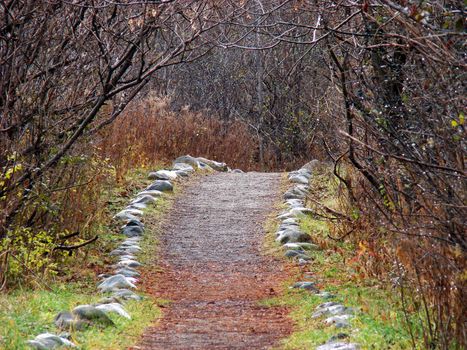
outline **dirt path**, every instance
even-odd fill
[[[221,173],[205,177],[202,181],[188,187],[185,194],[178,199],[161,238],[161,255],[158,268],[148,269],[142,279],[146,281],[146,290],[158,297],[172,301],[164,310],[163,319],[153,327],[147,329],[136,349],[268,349],[290,333],[292,326],[285,309],[277,307],[268,308],[259,306],[257,301],[274,295],[281,282],[287,275],[281,262],[260,254],[263,237],[262,226],[278,193],[280,174],[248,173],[242,174]]]

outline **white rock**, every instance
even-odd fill
[[[324,321],[328,324],[332,324],[340,322],[344,322],[349,320],[354,317],[353,316],[348,314],[343,314],[345,315],[338,315],[329,317]]]
[[[183,163],[175,163],[173,166],[173,170],[177,171],[189,172],[193,172],[194,170],[193,166],[189,165],[191,164]]]
[[[147,205],[143,203],[139,202],[134,202],[136,203],[132,203],[124,209],[129,210],[135,209],[138,210],[142,210],[147,208]]]
[[[115,303],[108,303],[106,304],[102,304],[96,305],[96,308],[106,313],[116,313],[119,315],[128,319],[131,319],[131,317],[124,309],[121,304]]]
[[[289,180],[294,183],[303,184],[307,185],[309,181],[305,176],[301,175],[293,175],[289,177]]]
[[[324,344],[320,346],[317,347],[316,350],[356,350],[360,349],[359,345],[358,344],[350,343],[337,342],[333,342],[333,343]]]
[[[141,216],[145,213],[144,212],[138,209],[125,209],[121,211],[114,216],[116,218],[128,220],[134,218],[138,220],[137,216]]]
[[[163,192],[156,190],[147,190],[145,191],[140,192],[137,194],[137,198],[140,197],[147,195],[151,196],[155,198],[163,196]]]
[[[117,274],[107,278],[102,281],[97,287],[99,289],[103,292],[105,292],[112,291],[116,289],[129,288],[135,288],[137,287],[133,284],[136,280],[135,278],[131,277],[125,277],[125,276],[121,274]],[[123,260],[126,261],[135,261],[133,260]]]
[[[157,199],[153,196],[146,194],[143,195],[139,194],[135,199],[131,201],[131,205],[140,204],[144,204],[144,205],[157,202]]]
[[[55,349],[62,346],[72,347],[76,347],[76,345],[67,339],[50,333],[45,333],[37,335],[35,339],[27,342],[28,345],[34,349],[42,350],[45,349]]]
[[[129,213],[125,211],[122,211],[118,213],[114,216],[115,219],[119,219],[125,221],[133,221],[131,220],[139,221],[139,218],[136,216]]]
[[[285,219],[281,222],[284,224],[298,223],[298,222],[297,218],[287,218],[289,219]]]
[[[117,266],[122,267],[137,267],[142,266],[142,264],[135,260],[122,260],[117,263]]]
[[[158,170],[160,171],[152,172],[149,175],[150,180],[151,179],[166,180],[173,180],[177,178],[177,175],[175,171],[165,170]]]

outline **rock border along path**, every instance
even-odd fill
[[[139,243],[145,233],[144,225],[141,220],[145,209],[150,205],[155,205],[164,192],[173,192],[172,180],[189,176],[195,169],[225,171],[229,170],[225,164],[199,157],[195,158],[188,155],[177,158],[174,162],[172,169],[149,173],[149,179],[156,180],[143,191],[137,194],[135,198],[131,200],[127,207],[115,215],[115,219],[125,223],[121,228],[121,233],[126,239],[109,254],[118,260],[112,267],[113,273],[98,276],[102,279],[96,288],[103,294],[103,298],[97,303],[80,305],[69,311],[62,311],[54,318],[55,325],[64,332],[59,335],[48,333],[42,333],[26,343],[32,348],[40,350],[55,349],[63,346],[68,347],[77,347],[67,338],[71,337],[68,332],[74,330],[78,331],[90,326],[111,326],[114,322],[108,317],[108,313],[116,313],[119,317],[132,318],[124,308],[125,300],[141,300],[141,296],[135,292],[136,285],[140,280],[140,274],[138,270],[142,264],[137,261],[135,255],[141,251]]]
[[[126,239],[109,254],[118,260],[112,267],[113,273],[102,275],[97,288],[104,296],[97,304],[79,305],[72,310],[60,312],[55,319],[56,326],[65,332],[59,335],[44,333],[27,342],[31,348],[40,350],[76,346],[69,339],[68,331],[96,325],[107,326],[114,324],[107,314],[113,313],[126,318],[131,317],[124,308],[125,301],[131,299],[138,300],[142,299],[135,291],[137,283],[141,282],[140,264],[134,256],[141,250],[139,243],[145,232],[141,219],[147,206],[156,204],[163,193],[173,191],[173,180],[189,176],[195,169],[225,171],[230,173],[210,176],[197,188],[189,189],[188,197],[178,198],[172,218],[172,224],[168,226],[162,240],[165,247],[161,262],[164,271],[159,277],[154,269],[143,271],[146,289],[157,296],[171,299],[173,303],[168,309],[160,323],[147,331],[136,349],[267,349],[291,332],[292,326],[284,308],[268,308],[259,306],[259,300],[276,295],[275,289],[286,276],[283,266],[275,259],[260,255],[262,236],[261,226],[274,198],[274,189],[279,181],[279,174],[249,173],[237,178],[239,183],[222,184],[222,179],[244,172],[230,169],[224,164],[202,158],[184,156],[176,159],[172,169],[149,173],[149,179],[156,180],[131,201],[127,207],[115,215],[115,219],[125,222],[120,231]],[[289,173],[289,181],[294,185],[283,194],[287,209],[276,217],[281,221],[275,240],[284,246],[286,257],[301,266],[308,265],[312,251],[319,249],[308,234],[300,230],[299,218],[311,212],[304,205],[313,168],[319,161],[312,161],[297,171]],[[356,310],[328,300],[317,307],[311,318],[324,318],[325,324],[340,329],[348,328]],[[348,336],[344,333],[338,333],[325,344],[318,346],[317,350],[357,350],[360,345],[341,341]],[[290,288],[301,288],[329,300],[336,296],[319,291],[314,281],[298,281]],[[239,198],[249,199],[239,207]],[[242,232],[235,231],[239,221]],[[193,219],[192,208],[198,208]],[[204,194],[204,207],[199,201]],[[200,247],[198,237],[203,237]],[[156,285],[147,284],[156,280]],[[248,191],[258,193],[252,196]]]
[[[299,222],[301,217],[312,214],[311,210],[305,207],[305,198],[309,191],[309,182],[312,177],[313,168],[320,163],[316,160],[310,162],[298,170],[288,174],[288,179],[294,185],[286,191],[283,196],[285,204],[288,208],[277,216],[281,223],[276,234],[276,241],[283,245],[285,251],[284,255],[292,260],[301,266],[307,265],[311,259],[312,252],[320,248],[315,244],[313,244],[311,236],[301,230]],[[310,318],[325,318],[324,323],[329,327],[334,326],[336,330],[346,329],[350,327],[349,321],[353,318],[356,311],[352,308],[336,302],[326,301],[336,296],[328,292],[321,292],[313,281],[309,280],[296,282],[291,288],[297,288],[304,289],[321,297],[325,302],[317,306]],[[357,350],[360,348],[358,344],[341,341],[349,336],[342,332],[338,332],[325,343],[317,347],[316,350]]]

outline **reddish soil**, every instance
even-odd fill
[[[279,294],[281,282],[288,276],[284,265],[278,260],[261,254],[261,248],[264,237],[263,224],[279,191],[280,174],[250,173],[240,174],[220,173],[205,177],[200,181],[189,186],[176,202],[161,238],[161,250],[157,266],[145,269],[143,277],[144,289],[155,296],[172,301],[164,308],[163,318],[146,330],[138,345],[132,349],[269,349],[292,331],[292,324],[284,307],[262,307],[258,301]]]

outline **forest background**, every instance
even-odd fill
[[[0,2],[0,279],[2,290],[13,289],[35,277],[54,278],[73,251],[65,248],[92,240],[105,203],[104,191],[118,184],[132,168],[147,167],[182,154],[203,155],[246,170],[278,171],[291,170],[314,158],[330,163],[341,182],[345,211],[331,215],[337,231],[334,238],[354,243],[363,278],[376,277],[399,292],[408,312],[421,309],[426,348],[443,348],[466,345],[466,274],[465,71],[465,1],[362,0],[182,1],[53,1],[13,0]]]

